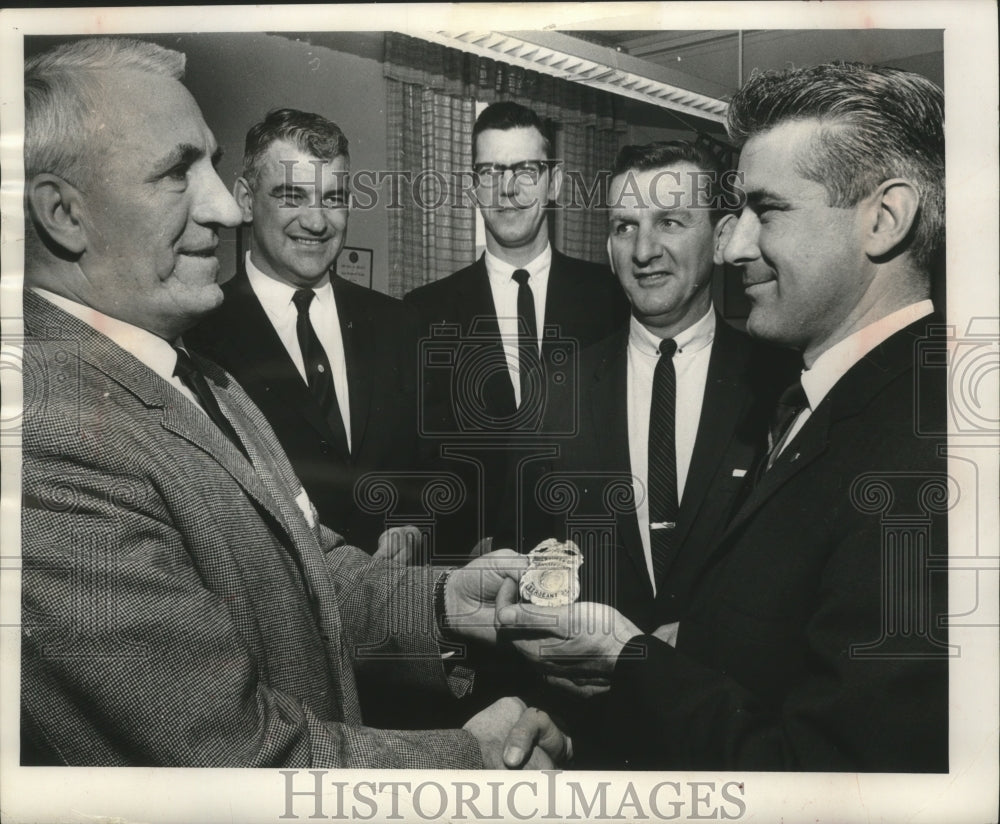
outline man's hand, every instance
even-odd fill
[[[504,603],[512,602],[516,594],[520,576],[529,564],[527,558],[509,549],[502,549],[483,555],[451,573],[445,586],[445,612],[449,628],[461,637],[493,644],[496,640],[496,605],[498,596],[503,592]]]
[[[509,590],[503,589],[497,604],[498,628],[512,644],[547,676],[572,681],[579,686],[597,687],[598,693],[606,685],[620,653],[627,642],[641,632],[630,620],[608,605],[590,602],[575,603],[566,607],[535,606],[529,603],[515,603]]]
[[[379,538],[377,548],[372,559],[382,560],[401,565],[407,565],[413,563],[419,557],[418,553],[423,539],[422,533],[418,527],[410,525],[387,528]]]
[[[463,728],[475,736],[481,748],[485,769],[550,769],[555,764],[563,763],[573,755],[571,742],[543,711],[527,707],[519,698],[508,697],[500,699],[471,718]]]
[[[577,676],[576,680],[547,674],[544,678],[546,683],[553,687],[581,698],[588,699],[610,691],[610,678],[590,678]]]

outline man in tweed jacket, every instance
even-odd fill
[[[518,576],[519,560],[495,553],[447,576],[429,569],[381,564],[322,526],[264,416],[224,370],[194,356],[194,373],[184,373],[179,334],[220,301],[215,254],[218,228],[236,225],[239,211],[212,167],[218,149],[193,99],[180,82],[184,55],[138,41],[95,39],[71,44],[32,59],[26,72],[26,201],[28,209],[24,308],[22,754],[23,764],[451,768],[511,765],[545,766],[552,763],[533,743],[556,756],[564,739],[548,721],[509,698],[471,718],[464,730],[394,731],[363,727],[355,673],[395,679],[400,686],[467,692],[472,673],[442,662],[439,627],[450,622],[457,639],[493,640],[493,602],[502,583]],[[511,729],[516,751],[501,761],[504,736]]]

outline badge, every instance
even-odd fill
[[[579,598],[580,590],[578,571],[583,562],[582,554],[573,541],[561,542],[555,539],[548,539],[538,545],[528,553],[529,567],[523,574],[520,581],[520,595],[522,600],[541,606],[566,606],[574,602]]]

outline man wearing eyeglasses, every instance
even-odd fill
[[[414,340],[414,320],[400,301],[348,282],[330,272],[344,244],[348,225],[349,142],[338,125],[318,114],[286,108],[274,110],[247,132],[243,173],[233,188],[245,224],[249,224],[252,244],[234,277],[223,285],[225,303],[185,337],[189,345],[222,365],[235,377],[269,419],[323,523],[333,524],[355,545],[374,548],[384,528],[384,518],[363,511],[355,503],[355,484],[365,472],[411,469],[416,458]]]
[[[477,119],[472,133],[473,167],[476,177],[475,193],[486,229],[486,252],[473,264],[441,280],[411,291],[404,300],[418,311],[423,339],[434,340],[453,332],[458,357],[453,371],[424,369],[422,409],[424,428],[449,434],[433,443],[432,448],[494,441],[493,446],[470,451],[471,460],[483,471],[481,481],[472,479],[483,507],[477,529],[479,536],[495,534],[504,507],[511,442],[545,436],[549,382],[566,378],[567,372],[552,364],[608,335],[628,321],[628,302],[608,266],[567,257],[551,247],[548,205],[557,198],[564,177],[540,118],[532,110],[511,101],[489,105]]]

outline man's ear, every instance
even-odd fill
[[[723,253],[737,221],[737,216],[733,214],[727,214],[722,216],[716,224],[713,231],[714,248],[713,253],[713,260],[716,265],[722,265],[724,261]]]
[[[551,167],[549,172],[550,180],[548,190],[548,199],[549,203],[557,201],[563,182],[563,175],[562,164],[558,163]]]
[[[880,258],[890,254],[904,241],[911,231],[919,211],[920,197],[913,184],[904,179],[892,179],[882,183],[866,200],[868,208],[863,213],[866,222],[865,251],[870,258]]]
[[[253,195],[248,182],[245,178],[241,177],[236,180],[233,190],[233,195],[240,209],[243,223],[251,223],[253,219]]]
[[[41,173],[31,178],[26,185],[26,200],[32,218],[41,231],[56,244],[73,255],[81,255],[87,248],[86,224],[83,218],[84,209],[81,191],[60,176],[49,173]]]

